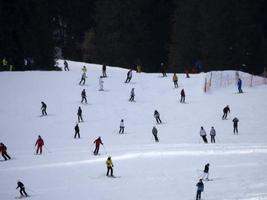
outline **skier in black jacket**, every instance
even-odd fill
[[[83,103],[84,100],[87,105],[87,98],[85,97],[87,97],[85,89],[83,89],[81,93],[81,97],[82,97],[81,103]]]
[[[235,133],[238,134],[238,125],[239,119],[235,117],[232,121],[233,121],[233,126],[234,130],[233,128],[234,135]]]
[[[182,89],[180,95],[181,93],[181,97],[180,101],[181,103],[185,103],[185,94],[184,89]]]
[[[211,164],[207,163],[204,168],[202,180],[203,179],[205,178],[205,180],[209,180],[209,165]]]
[[[19,180],[17,181],[17,185],[16,189],[20,188],[20,191],[21,197],[26,196],[24,197],[28,197],[28,194],[26,193],[24,184]]]
[[[204,190],[204,182],[203,184],[202,180],[201,178],[197,184],[196,183],[197,189],[196,200],[200,200],[201,198],[201,192],[205,191]]]
[[[154,126],[152,130],[152,133],[154,137],[155,141],[155,142],[159,142],[158,136],[157,135],[158,131],[155,126]]]
[[[46,108],[47,110],[47,106],[42,100],[41,104],[42,104],[41,108],[42,112],[42,116],[47,115]]]
[[[227,118],[228,111],[230,114],[230,109],[228,104],[223,110],[223,114],[222,118],[223,120]]]
[[[125,83],[129,83],[131,81],[132,77],[132,69],[130,69],[127,73],[127,79],[126,77]]]
[[[75,133],[74,137],[75,139],[77,135],[79,139],[80,137],[80,132],[79,127],[77,122],[75,127],[75,129],[74,127]]]
[[[154,116],[158,124],[162,123],[162,121],[161,121],[159,112],[156,110],[154,112]]]
[[[79,106],[77,114],[78,116],[78,122],[81,122],[79,121],[83,122],[82,114],[82,110],[80,106]]]

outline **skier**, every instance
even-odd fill
[[[183,88],[180,93],[181,97],[180,101],[181,103],[185,103],[185,93]]]
[[[107,171],[106,176],[109,176],[109,171],[110,173],[111,171],[111,175],[110,176],[113,177],[113,163],[110,156],[109,156],[106,161]]]
[[[85,85],[86,77],[87,79],[86,73],[83,73],[81,79],[79,83],[79,85]]]
[[[68,64],[66,60],[64,60],[64,71],[69,71]]]
[[[157,124],[159,124],[163,122],[161,121],[159,112],[156,110],[154,112],[154,116],[156,120]]]
[[[82,66],[84,67],[81,69],[84,75],[85,74],[87,73],[87,69],[86,66]]]
[[[163,62],[159,65],[161,65],[161,68],[163,77],[167,77],[166,71],[166,67]]]
[[[222,120],[223,118],[223,120],[227,118],[228,111],[230,114],[230,109],[228,104],[225,108],[224,106],[223,113]]]
[[[205,191],[204,190],[204,182],[203,184],[202,180],[201,178],[197,184],[196,183],[197,189],[196,200],[200,200],[201,198],[201,192]]]
[[[132,102],[133,101],[134,101],[135,94],[134,89],[133,87],[130,94],[130,99],[128,100]]]
[[[79,106],[77,114],[78,116],[78,122],[81,122],[79,121],[83,122],[82,114],[82,110],[80,106]]]
[[[209,165],[211,164],[207,163],[204,168],[202,180],[203,179],[206,178],[204,179],[208,181],[209,179]]]
[[[127,73],[127,77],[125,81],[125,83],[129,83],[131,81],[132,75],[132,69],[130,69]]]
[[[173,77],[174,87],[177,88],[178,88],[178,78],[175,72],[173,75]]]
[[[242,88],[242,81],[239,77],[238,80],[237,84],[238,88],[238,92],[240,93],[243,93]]]
[[[159,142],[157,135],[158,131],[155,126],[152,128],[152,133],[154,137],[155,141],[155,142]]]
[[[208,143],[206,136],[206,132],[204,128],[202,127],[204,126],[201,126],[200,135],[202,138],[204,142],[204,143]]]
[[[83,103],[84,100],[87,105],[87,97],[86,99],[87,95],[86,97],[86,92],[84,88],[81,93],[81,97],[82,97],[81,103]]]
[[[40,135],[38,135],[38,138],[35,144],[35,148],[37,145],[36,154],[37,156],[38,154],[39,150],[41,155],[42,153],[42,147],[44,146],[44,142]]]
[[[99,137],[94,141],[95,145],[94,155],[98,155],[100,144],[103,145],[101,138],[102,137]]]
[[[211,143],[215,143],[215,140],[216,132],[213,126],[212,125],[210,132],[211,139]]]
[[[233,128],[234,135],[235,133],[238,134],[238,124],[239,120],[236,116],[232,121],[233,121],[233,126],[234,130]]]
[[[2,155],[2,157],[6,160],[11,159],[11,158],[7,153],[7,147],[2,143],[0,143],[0,151]]]
[[[104,91],[103,87],[104,87],[103,83],[104,85],[104,82],[101,76],[99,78],[99,87],[100,87],[99,91]]]
[[[47,105],[42,101],[41,103],[42,107],[41,105],[42,116],[47,115],[46,108],[47,110]]]
[[[185,70],[186,78],[190,78],[189,74],[189,70],[186,68]]]
[[[103,64],[102,69],[102,76],[103,78],[107,77],[106,70],[106,66],[107,65]]]
[[[76,138],[77,135],[79,139],[80,137],[80,132],[79,127],[77,122],[74,129],[75,131],[74,139],[75,138]]]
[[[119,134],[123,134],[124,132],[124,128],[125,128],[124,124],[124,120],[122,119],[121,118],[120,125]]]
[[[19,180],[17,181],[17,185],[16,189],[20,188],[20,190],[21,198],[25,196],[26,197],[28,197],[28,194],[26,193],[24,184]]]

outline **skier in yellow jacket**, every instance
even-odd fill
[[[111,171],[111,177],[113,177],[113,165],[110,155],[106,161],[107,168],[107,172],[106,176],[109,176],[109,172]]]
[[[178,78],[175,72],[173,76],[174,87],[177,88],[178,88]]]

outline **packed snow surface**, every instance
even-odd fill
[[[197,182],[201,175],[205,164],[210,162],[210,181],[204,182],[205,190],[202,194],[203,200],[267,200],[267,85],[250,88],[243,88],[244,94],[238,94],[236,85],[204,93],[203,88],[205,74],[192,75],[186,79],[184,74],[178,74],[179,89],[174,88],[171,73],[165,79],[159,74],[134,73],[130,83],[125,84],[127,70],[107,67],[108,78],[104,78],[104,91],[99,91],[99,78],[102,69],[100,65],[87,64],[87,78],[85,86],[78,85],[82,74],[81,69],[84,63],[69,62],[70,71],[44,72],[39,71],[13,72],[0,72],[0,118],[1,124],[0,139],[7,147],[12,160],[0,162],[0,200],[9,200],[20,195],[15,189],[18,178],[26,185],[26,190],[34,200],[89,200],[188,200],[195,199]],[[79,123],[81,139],[74,139],[74,127],[77,121],[77,110],[80,105],[83,111],[84,123]],[[115,178],[107,178],[105,162],[108,156],[112,156]],[[43,137],[45,144],[42,155],[35,155],[35,142],[39,134]],[[100,156],[94,156],[92,152],[94,148],[93,141],[100,135],[105,146],[100,146]],[[199,135],[199,130],[202,125],[208,134],[208,144],[204,144]],[[217,130],[216,144],[211,144],[209,132],[212,125]],[[239,134],[234,136],[232,120],[235,117],[239,118]],[[222,110],[228,104],[232,110],[226,121],[222,119]],[[159,111],[163,124],[157,125],[153,115],[155,109]],[[151,130],[154,125],[158,130],[159,143],[155,143]],[[81,104],[81,90],[86,89],[88,104]],[[47,104],[47,116],[41,117],[41,100]],[[186,104],[179,103],[181,88],[185,88]],[[125,134],[118,134],[120,119],[124,119]],[[135,102],[129,102],[130,90],[135,87]],[[61,60],[59,66],[64,66]]]

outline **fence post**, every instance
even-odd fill
[[[220,87],[222,87],[222,80],[223,72],[221,70],[220,79]]]
[[[253,75],[251,75],[250,83],[250,87],[252,87]]]
[[[212,71],[211,73],[209,83],[209,87],[211,87],[212,77]]]
[[[204,90],[205,94],[207,91],[207,78],[205,77]]]

